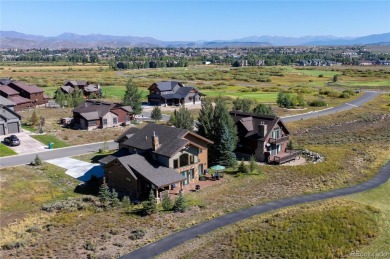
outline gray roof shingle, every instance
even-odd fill
[[[137,154],[133,154],[131,155],[125,156],[117,158],[119,162],[134,173],[140,175],[156,186],[158,187],[162,187],[185,180],[186,178],[177,172],[173,169],[157,165],[152,163],[142,156]]]

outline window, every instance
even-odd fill
[[[118,123],[118,119],[116,118],[117,117],[113,118],[113,123],[116,124]]]
[[[194,164],[194,155],[190,155],[190,164]]]
[[[107,125],[108,123],[107,119],[103,119],[103,125]]]
[[[199,150],[199,154],[203,152],[203,151],[200,147]]]
[[[129,122],[130,120],[130,116],[128,115],[127,114],[125,118],[126,122]]]
[[[277,139],[280,138],[281,134],[281,132],[280,128],[275,128],[274,132],[273,130],[272,133],[272,137],[273,139]]]
[[[179,159],[180,161],[180,167],[189,165],[189,158],[188,154],[182,154]]]
[[[175,159],[174,161],[173,159],[173,166],[174,168],[178,168],[179,167],[178,160],[179,159]]]
[[[194,169],[191,169],[190,172],[190,179],[194,179],[195,178],[194,173]]]
[[[94,121],[88,121],[88,125],[91,126],[96,126],[96,121],[92,120]]]

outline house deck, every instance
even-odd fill
[[[219,180],[212,180],[212,178],[209,174],[206,175],[207,179],[206,181],[199,181],[195,183],[191,183],[183,186],[183,193],[188,193],[197,191],[196,190],[196,185],[198,185],[200,186],[200,190],[198,191],[202,191],[203,189],[208,187],[214,185],[218,184],[224,181],[224,178],[220,178]],[[170,197],[171,196],[175,196],[179,194],[180,192],[180,186],[178,185],[176,185],[176,187],[172,189],[169,190]]]
[[[269,163],[280,164],[281,164],[294,160],[301,155],[301,152],[299,151],[290,151],[281,155],[274,156],[272,160],[269,160]]]

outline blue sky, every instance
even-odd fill
[[[0,26],[1,30],[11,30],[31,34],[50,36],[56,36],[65,32],[70,32],[80,34],[102,34],[123,36],[127,35],[136,36],[148,36],[163,40],[215,40],[236,39],[254,35],[289,36],[323,35],[346,36],[363,36],[371,34],[390,32],[390,0],[376,1],[353,0],[345,1],[322,1],[318,0],[304,1],[282,1],[278,0],[270,1],[255,0],[249,1],[205,1],[201,0],[191,1],[157,1],[105,0],[101,1],[87,0],[69,0],[65,1],[55,0],[38,1],[30,0],[0,0],[1,20]]]

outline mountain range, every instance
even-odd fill
[[[96,34],[82,35],[71,33],[64,33],[54,37],[26,34],[13,31],[0,31],[0,49],[19,48],[19,49],[42,48],[48,48],[52,49],[71,48],[120,47],[210,47],[249,47],[272,46],[321,46],[352,45],[364,45],[369,44],[390,45],[390,33],[374,34],[361,37],[346,37],[324,36],[282,37],[284,36],[252,36],[239,39],[227,40],[201,41],[163,41],[150,37],[124,36],[117,36]]]

